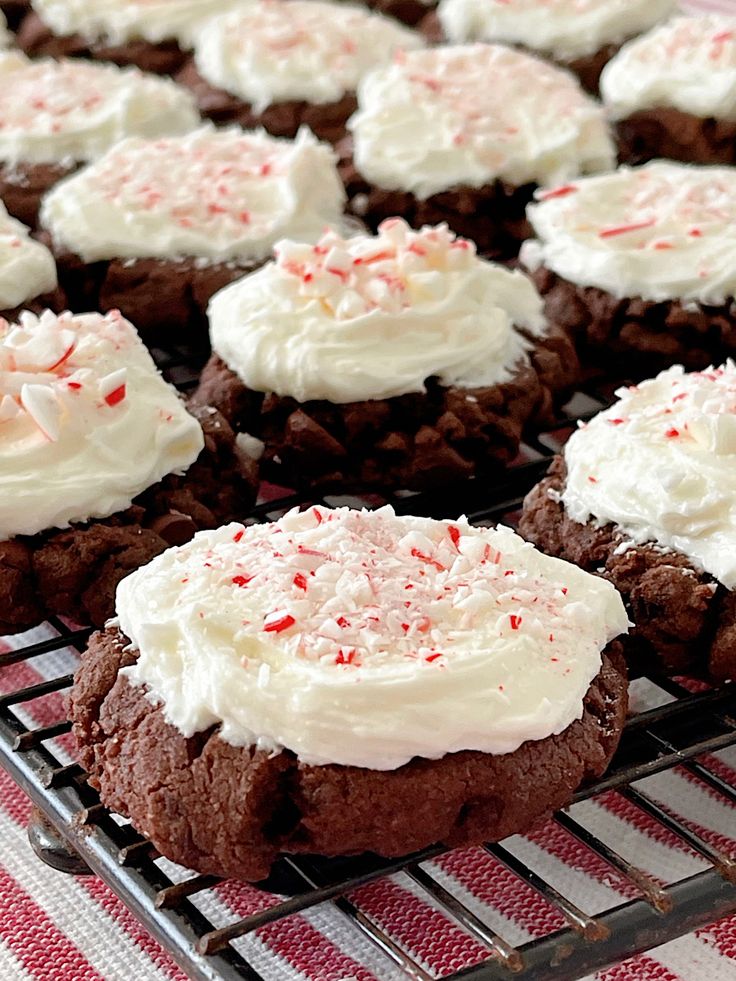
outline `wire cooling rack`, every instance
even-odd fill
[[[736,839],[736,781],[714,763],[720,750],[736,746],[736,685],[717,688],[649,675],[634,682],[658,693],[655,701],[630,717],[612,768],[602,779],[578,792],[573,807],[553,817],[556,829],[605,868],[624,898],[588,914],[583,901],[528,864],[510,842],[483,847],[490,869],[502,870],[497,889],[524,887],[555,914],[553,928],[531,939],[510,938],[441,875],[441,863],[448,855],[440,847],[390,862],[369,856],[338,860],[298,857],[281,859],[263,888],[264,902],[254,911],[221,925],[206,901],[224,885],[217,878],[181,870],[160,857],[150,843],[102,805],[79,767],[60,746],[71,727],[61,714],[34,713],[45,721],[34,725],[28,710],[68,690],[72,680],[69,668],[46,669],[41,682],[23,686],[2,685],[3,673],[24,664],[70,664],[67,651],[82,651],[90,633],[53,620],[43,640],[0,653],[0,731],[0,760],[50,823],[33,827],[32,842],[44,859],[66,870],[85,866],[105,880],[195,981],[258,981],[261,977],[249,954],[248,940],[264,929],[288,929],[289,916],[328,907],[360,943],[369,945],[386,968],[378,977],[408,977],[420,981],[492,981],[517,978],[538,981],[568,981],[672,939],[736,911],[736,845],[710,835],[649,790],[647,780],[669,771],[685,773],[733,811]],[[528,441],[515,465],[493,486],[470,483],[437,492],[365,499],[370,506],[390,502],[399,512],[444,517],[466,514],[473,523],[514,522],[525,492],[540,478],[577,419],[585,418],[609,402],[613,385],[590,386],[572,399],[558,425]],[[427,966],[361,898],[367,885],[399,875],[417,895],[445,918],[448,931],[460,930],[473,941],[475,955],[458,970],[442,973]],[[578,806],[613,795],[697,861],[687,874],[665,878],[653,875],[628,858],[624,834],[601,836],[578,816]],[[261,501],[248,517],[255,521],[273,520],[294,504],[345,503],[344,499],[307,500],[294,495],[272,496]],[[161,363],[170,379],[186,389],[196,375],[183,358],[168,356]]]

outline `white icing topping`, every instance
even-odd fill
[[[146,74],[134,68],[121,68],[74,59],[31,61],[18,51],[0,52],[0,160],[7,162],[51,163],[88,160],[100,155],[119,140],[129,136],[151,137],[187,133],[201,122],[191,93],[170,80]]]
[[[388,60],[397,49],[421,47],[421,36],[390,19],[347,2],[322,2],[315,0],[255,0],[240,9],[210,21],[200,34],[195,47],[195,60],[198,71],[209,83],[241,98],[259,112],[274,103],[296,100],[317,104],[337,102],[347,93],[355,91],[359,81],[369,69]]]
[[[606,45],[617,44],[652,26],[675,10],[675,0],[480,0],[441,0],[437,11],[445,36],[454,43],[473,41],[488,41],[518,44],[551,56],[562,61],[570,61],[593,54]]]
[[[613,119],[622,119],[637,111],[661,107],[670,107],[700,117],[711,117],[732,121],[736,120],[736,17],[712,14],[708,16],[679,17],[626,44],[604,69],[600,83],[602,97]]]
[[[124,671],[132,682],[150,685],[152,697],[162,699],[167,719],[187,736],[219,723],[225,741],[270,750],[286,747],[308,764],[336,763],[390,771],[416,756],[433,759],[465,749],[501,754],[563,730],[581,716],[583,696],[599,671],[604,645],[628,628],[622,601],[611,585],[560,560],[544,556],[509,529],[473,528],[463,519],[453,523],[397,515],[388,507],[372,513],[348,509],[291,511],[277,522],[245,528],[236,524],[200,534],[186,547],[171,549],[125,579],[117,589],[117,611],[121,628],[141,654],[136,665]]]
[[[576,79],[566,72],[529,55],[502,46],[479,44],[407,52],[366,75],[358,87],[359,109],[347,124],[354,137],[354,158],[358,171],[369,181],[383,189],[408,191],[423,199],[454,186],[480,187],[499,178],[514,185],[553,182],[614,166],[614,150],[601,107],[583,93]]]
[[[577,431],[564,448],[568,474],[562,498],[567,513],[578,522],[614,523],[620,527],[625,538],[636,543],[651,542],[683,554],[730,589],[736,588],[736,366],[730,361],[722,367],[688,374],[678,365],[635,387],[616,392],[619,401]]]
[[[57,184],[42,202],[41,220],[58,245],[65,246],[88,261],[116,258],[199,256],[213,261],[266,258],[277,240],[286,235],[299,240],[315,240],[327,225],[340,223],[345,194],[329,147],[318,143],[307,129],[301,132],[295,141],[276,139],[263,133],[205,126],[184,137],[154,140],[129,139],[118,144],[98,161]]]
[[[14,39],[12,33],[8,30],[6,16],[0,11],[0,48],[4,48],[8,47],[12,44]]]
[[[192,48],[198,33],[208,18],[242,4],[244,0],[32,0],[33,9],[54,33],[62,36],[77,34],[91,41],[100,41],[115,45],[135,40],[144,40],[155,44],[170,41],[177,41],[182,49]]]
[[[576,285],[598,287],[618,297],[639,297],[657,302],[676,299],[718,305],[735,296],[736,282],[736,169],[724,167],[699,167],[658,160],[641,168],[620,167],[615,173],[585,179],[537,194],[538,202],[528,208],[528,216],[537,238],[523,244],[520,260],[532,270],[542,264]]]
[[[45,246],[30,237],[29,229],[18,221],[9,216],[4,206],[0,202],[0,310],[10,310],[55,289],[57,285],[56,265],[53,256]]]
[[[127,508],[138,495],[170,473],[182,472],[197,458],[204,444],[201,426],[186,411],[175,390],[163,380],[133,327],[117,313],[56,316],[48,311],[39,318],[24,312],[18,326],[0,320],[0,541],[16,535],[32,535],[49,528],[66,527],[69,523],[104,517]]]
[[[363,235],[346,240],[328,232],[315,247],[284,241],[277,244],[277,260],[223,289],[211,300],[209,312],[213,348],[249,388],[300,400],[326,399],[336,403],[383,398],[424,391],[427,378],[437,376],[441,384],[475,387],[505,382],[526,358],[529,343],[515,328],[520,327],[535,335],[546,331],[541,298],[526,276],[478,258],[471,242],[457,238],[444,226],[413,231],[400,218],[383,222],[376,237]]]

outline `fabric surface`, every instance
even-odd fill
[[[95,877],[74,879],[45,867],[32,854],[24,832],[31,805],[5,772],[0,775],[0,980],[19,981],[185,981],[185,975],[110,890]],[[329,904],[261,930],[236,944],[267,981],[399,981],[403,976]],[[402,874],[360,889],[352,898],[363,912],[381,926],[435,978],[478,962],[484,955],[477,943],[422,899],[421,890]],[[449,854],[428,868],[445,886],[510,943],[521,943],[565,924],[557,912],[481,849],[470,849]],[[586,912],[591,914],[636,896],[627,884],[552,822],[528,839],[513,838],[504,845]],[[620,796],[612,793],[599,800],[575,806],[572,816],[655,879],[674,882],[708,866]],[[736,915],[597,974],[596,981],[736,981]],[[736,857],[736,810],[684,770],[655,776],[639,784],[653,797],[668,804],[708,841]],[[245,885],[229,882],[193,900],[217,927],[273,903],[275,898]],[[74,654],[62,652],[0,670],[0,693],[73,670]],[[62,716],[61,695],[54,695],[17,710],[23,722],[41,725]],[[733,784],[736,780],[735,747],[709,758],[709,765]],[[736,0],[692,0],[684,8],[736,13]],[[640,684],[635,693],[639,708],[667,699],[662,693]],[[48,628],[40,628],[1,646],[20,647],[48,634]],[[63,736],[53,747],[66,762],[72,760],[70,739]],[[162,859],[161,865],[175,880],[186,874]]]

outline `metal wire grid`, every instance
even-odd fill
[[[401,872],[426,899],[487,952],[477,965],[441,976],[448,981],[492,981],[512,978],[557,981],[574,978],[674,938],[736,910],[736,855],[727,854],[635,783],[643,778],[682,766],[729,804],[736,805],[736,788],[698,758],[736,744],[736,685],[694,693],[675,680],[648,676],[673,701],[630,717],[612,769],[598,782],[577,792],[576,803],[613,791],[704,860],[704,870],[674,883],[659,883],[567,812],[554,815],[558,828],[590,852],[633,891],[631,899],[591,916],[501,844],[485,846],[485,852],[558,912],[566,926],[519,945],[506,940],[443,884],[432,861],[444,852],[438,847],[399,860],[283,858],[265,887],[288,897],[224,927],[217,927],[194,903],[220,883],[214,876],[192,874],[178,882],[161,868],[155,848],[129,826],[113,819],[89,785],[79,764],[64,765],[54,753],[53,740],[71,728],[64,718],[35,730],[23,724],[14,708],[69,688],[72,678],[68,674],[0,696],[0,761],[76,852],[112,887],[195,981],[259,981],[261,976],[238,947],[238,940],[297,913],[328,903],[384,956],[387,964],[418,981],[437,978],[362,908],[356,890],[380,878]],[[526,446],[525,461],[518,464],[491,490],[469,483],[453,492],[398,496],[389,501],[399,511],[443,517],[464,512],[476,523],[513,520],[524,494],[541,475],[573,421],[597,410],[610,396],[611,386],[576,395],[558,429],[541,434]],[[72,630],[55,619],[57,637],[0,655],[0,668],[69,647],[82,651],[90,631]],[[292,496],[257,505],[250,518],[257,521],[271,520],[304,498]],[[195,376],[183,358],[169,357],[162,366],[170,377],[185,389]]]

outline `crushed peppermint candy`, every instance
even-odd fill
[[[376,310],[397,313],[440,294],[446,274],[472,269],[477,260],[475,244],[455,235],[446,224],[427,226],[415,232],[402,218],[391,218],[382,222],[375,237],[361,236],[347,239],[330,230],[313,246],[287,241],[279,243],[275,251],[277,269],[300,298],[318,300],[326,312],[338,320],[351,319]]]
[[[86,385],[91,394],[94,389],[104,405],[114,407],[125,400],[127,370],[123,367],[107,374],[94,383],[85,354],[78,358],[78,346],[84,333],[79,320],[68,314],[56,315],[47,310],[39,316],[23,311],[17,326],[0,319],[0,423],[20,422],[24,417],[32,422],[45,440],[55,443],[59,439],[63,420],[68,413],[74,411],[70,398],[84,391]],[[115,349],[131,344],[132,329],[115,310],[103,319],[101,333]]]
[[[452,522],[397,517],[389,507],[373,512],[315,507],[306,512],[292,511],[278,521],[246,528],[232,524],[230,534],[208,548],[181,553],[181,602],[211,594],[213,607],[241,615],[236,639],[278,637],[279,648],[294,657],[343,669],[378,666],[387,662],[406,661],[442,668],[458,644],[467,643],[479,629],[489,641],[524,633],[531,641],[547,643],[550,632],[565,633],[567,585],[526,568],[518,553],[520,540],[510,532],[471,527],[464,519]],[[505,554],[507,535],[515,539],[512,555]]]

